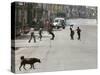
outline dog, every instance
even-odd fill
[[[40,59],[36,58],[24,58],[24,56],[22,56],[20,57],[21,61],[19,69],[21,72],[21,68],[23,65],[23,67],[26,71],[25,65],[28,64],[32,67],[30,67],[31,70],[33,66],[33,70],[34,68],[35,70],[34,63],[39,62],[37,63],[41,63]]]

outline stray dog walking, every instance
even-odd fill
[[[21,61],[19,69],[21,72],[21,68],[23,65],[23,67],[26,71],[25,65],[28,64],[31,66],[30,68],[31,70],[33,66],[33,69],[35,69],[34,64],[38,62],[39,63],[41,63],[40,59],[36,58],[24,58],[24,56],[22,56],[20,57]]]

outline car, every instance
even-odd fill
[[[63,18],[55,18],[53,22],[53,24],[54,28],[58,28],[57,29],[61,28],[65,29],[65,24],[66,26],[65,21],[65,19]]]

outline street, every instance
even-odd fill
[[[56,37],[55,38],[54,40],[50,40],[50,36],[51,35],[47,34],[49,37],[41,39],[43,40],[41,41],[39,41],[39,38],[35,44],[33,41],[33,39],[31,43],[28,43],[28,39],[22,40],[23,41],[16,40],[16,47],[19,43],[20,47],[19,50],[16,50],[15,55],[16,71],[17,73],[28,72],[34,72],[51,71],[68,70],[86,69],[92,69],[97,67],[97,49],[97,31],[96,33],[97,26],[80,26],[80,27],[82,30],[81,36],[81,40],[77,40],[77,34],[75,34],[74,40],[70,40],[69,31],[69,27],[65,27],[67,28],[65,30],[57,31],[54,32]],[[25,56],[27,58],[33,57],[38,58],[41,60],[41,63],[35,63],[35,70],[32,69],[32,70],[29,69],[30,65],[26,65],[27,70],[24,70],[22,67],[22,71],[19,71],[20,62],[20,58],[21,56]]]
[[[74,21],[73,21],[70,23],[74,22],[74,23],[77,22],[77,24],[73,28],[75,32],[74,39],[75,40],[70,40],[70,33],[69,26],[65,26],[67,27],[64,29],[60,29],[56,30],[56,29],[53,31],[55,35],[55,39],[50,41],[51,35],[47,33],[49,32],[43,31],[43,37],[41,41],[40,41],[38,33],[38,31],[35,31],[36,38],[36,42],[35,44],[32,38],[32,40],[29,44],[28,42],[30,37],[30,33],[29,33],[17,38],[15,41],[15,46],[17,49],[15,51],[15,65],[16,73],[20,73],[35,72],[54,71],[66,70],[70,70],[87,69],[92,69],[97,68],[97,27],[95,23],[95,22],[90,20],[87,25],[80,25],[81,33],[81,40],[77,40],[77,34],[76,30],[78,23],[80,23],[85,22],[80,20],[80,22]],[[26,69],[28,70],[21,69],[23,70],[19,71],[20,61],[21,63],[20,57],[23,56],[26,58],[39,58],[41,61],[41,63],[35,63],[34,65],[36,69],[35,70],[31,69],[29,69],[30,67],[30,65],[26,65]],[[70,22],[70,20],[68,21]],[[91,22],[91,26],[90,24]]]

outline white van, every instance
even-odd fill
[[[58,29],[61,28],[65,29],[65,19],[63,18],[55,18],[53,22],[53,26]]]

